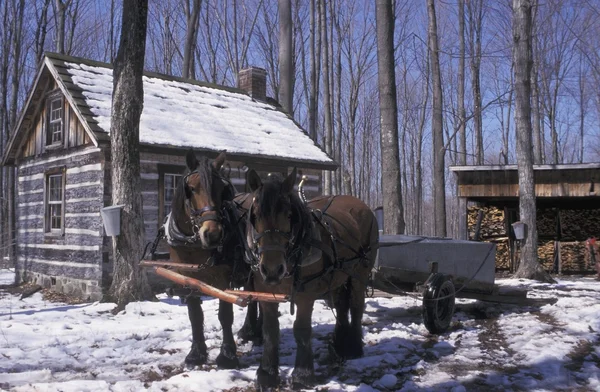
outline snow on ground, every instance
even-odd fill
[[[459,299],[451,331],[439,336],[430,335],[422,324],[420,300],[412,297],[368,298],[363,322],[365,358],[338,363],[329,359],[328,342],[335,320],[333,312],[321,302],[316,303],[313,321],[313,348],[320,391],[503,391],[507,390],[552,391],[561,390],[600,391],[600,283],[589,277],[560,279],[557,284],[541,284],[531,281],[501,279],[496,282],[503,286],[521,286],[529,290],[529,298],[558,298],[557,303],[538,306],[499,305]],[[251,391],[262,348],[248,343],[239,345],[241,365],[240,370],[218,370],[214,365],[221,338],[217,317],[218,301],[207,298],[204,302],[207,342],[210,352],[210,364],[201,369],[187,370],[181,366],[190,346],[190,330],[186,308],[178,299],[159,296],[160,302],[139,302],[130,304],[122,313],[112,315],[113,304],[95,303],[72,305],[45,301],[39,292],[24,300],[6,292],[0,292],[0,388],[12,391],[91,391]],[[289,313],[289,306],[280,305],[282,391],[287,389],[294,361],[293,318]],[[234,331],[241,327],[244,314],[242,309],[236,307]],[[9,284],[14,276],[5,270],[0,273],[0,284]]]

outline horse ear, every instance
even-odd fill
[[[226,159],[226,154],[223,150],[218,156],[212,163],[213,168],[219,171],[221,168]]]
[[[186,156],[186,164],[190,171],[194,171],[197,167],[199,163],[193,149],[190,148],[187,153]]]
[[[262,181],[258,174],[256,173],[254,169],[252,169],[248,172],[247,177],[247,182],[252,192],[256,191],[256,190],[262,186]]]
[[[291,193],[293,190],[297,175],[297,169],[295,166],[292,171],[287,177],[282,184],[281,190],[285,193]]]

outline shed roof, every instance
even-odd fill
[[[538,205],[560,207],[600,208],[600,163],[587,163],[583,164],[534,165],[534,171],[535,191]],[[451,166],[450,170],[457,176],[458,190],[458,196],[470,200],[498,206],[509,205],[515,205],[518,201],[519,190],[517,165],[491,165],[489,166]]]
[[[243,90],[221,86],[149,72],[145,72],[143,77],[144,89],[144,106],[140,122],[140,144],[159,147],[191,148],[209,151],[226,151],[230,154],[288,161],[292,164],[308,164],[312,167],[322,169],[335,169],[337,165],[306,133],[291,117],[274,105],[253,99]],[[85,59],[46,52],[44,65],[53,75],[95,143],[110,139],[112,93],[113,89],[113,71],[111,65]],[[4,161],[10,163],[15,157],[17,144],[11,139]]]

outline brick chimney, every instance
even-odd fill
[[[240,71],[238,75],[238,87],[241,89],[246,91],[252,98],[263,101],[266,101],[266,73],[265,69],[257,67],[250,67]]]

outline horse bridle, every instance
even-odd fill
[[[250,249],[253,261],[253,265],[258,263],[261,255],[266,251],[275,251],[282,252],[287,260],[290,251],[294,246],[294,240],[293,229],[288,232],[285,232],[278,229],[268,229],[259,233],[256,229],[252,220],[253,213],[252,212],[254,205],[255,199],[253,198],[248,215],[248,223],[251,229],[251,236],[252,242]],[[287,245],[270,245],[260,246],[258,241],[266,235],[277,235],[287,239]]]
[[[192,224],[192,230],[197,238],[200,228],[203,222],[210,221],[221,222],[222,219],[220,210],[215,206],[208,205],[203,207],[199,209],[194,208],[191,203],[190,198],[186,197],[185,203],[186,207],[189,211],[190,217],[190,221]],[[187,180],[190,175],[195,174],[199,174],[197,170],[194,170],[184,176],[183,181],[183,186],[188,188]],[[209,212],[213,213],[212,214],[204,216],[204,214]]]

